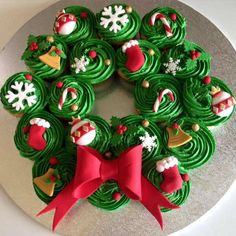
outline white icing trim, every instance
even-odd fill
[[[50,128],[50,123],[44,119],[42,118],[34,118],[30,120],[30,124],[32,125],[37,124],[35,125],[41,126],[45,128]]]
[[[131,40],[127,42],[122,46],[122,52],[125,53],[127,49],[140,44],[139,43],[137,40]]]
[[[177,158],[173,157],[169,157],[165,158],[161,160],[156,162],[156,170],[161,173],[162,172],[165,170],[175,166],[176,165],[178,165],[178,161]]]

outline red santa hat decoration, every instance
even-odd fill
[[[70,134],[71,136],[72,142],[76,144],[77,145],[87,145],[91,143],[95,138],[96,134],[96,128],[94,123],[89,120],[82,120],[79,118],[75,119],[70,123],[72,125]]]

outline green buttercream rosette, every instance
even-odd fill
[[[57,36],[66,43],[70,46],[73,46],[73,44],[79,41],[86,40],[88,39],[96,36],[96,28],[95,30],[96,23],[96,19],[94,13],[89,9],[85,7],[79,6],[69,6],[62,9],[66,12],[64,13],[69,13],[74,15],[76,18],[76,24],[74,29],[73,32],[68,35],[61,35],[56,33]],[[57,19],[56,17],[55,22]]]
[[[89,146],[95,149],[100,153],[104,153],[108,150],[110,143],[111,136],[111,132],[109,124],[102,118],[98,116],[92,115],[88,115],[90,116],[86,116],[83,120],[87,120],[92,121],[96,128],[96,135],[94,140],[87,146]],[[70,127],[67,128],[67,133],[65,141],[65,144],[67,152],[74,154],[76,154],[77,145],[72,142],[70,134]]]
[[[32,169],[32,173],[33,179],[37,177],[39,177],[45,174],[48,170],[50,168],[54,169],[56,173],[59,177],[55,182],[54,194],[51,197],[46,194],[34,183],[33,184],[34,189],[37,195],[41,200],[47,204],[54,199],[57,195],[57,194],[61,192],[65,186],[69,184],[75,173],[76,159],[76,157],[69,154],[62,150],[52,156],[43,157],[41,160],[37,160],[34,164]],[[44,184],[50,184],[50,180],[49,178],[47,183]]]
[[[46,79],[52,79],[57,77],[61,75],[65,71],[67,64],[67,56],[68,52],[66,44],[60,39],[56,36],[46,35],[35,36],[33,35],[29,35],[26,48],[22,55],[21,59],[23,60],[30,71],[41,78]]]
[[[78,117],[78,116],[82,117],[89,113],[92,110],[95,98],[95,95],[91,84],[86,82],[82,80],[78,80],[71,76],[67,75],[57,79],[57,80],[53,82],[51,88],[50,92],[49,107],[50,111],[56,116],[63,119],[69,120],[73,117]]]
[[[142,20],[140,31],[141,38],[146,39],[156,45],[160,49],[172,47],[180,43],[185,39],[186,33],[186,21],[184,17],[174,9],[166,7],[162,7],[160,8],[156,8],[154,9],[150,12],[145,15]],[[171,36],[168,37],[163,23],[161,19],[154,19],[157,17],[161,16],[162,14],[162,20],[164,16],[165,21],[166,20],[171,31]],[[151,24],[151,21],[152,17],[154,21],[154,25]],[[159,14],[157,16],[157,13],[161,13]]]
[[[41,112],[36,112],[32,114],[25,114],[20,120],[18,124],[15,132],[14,141],[17,148],[20,152],[21,156],[33,160],[38,160],[44,156],[48,156],[54,153],[61,148],[63,142],[64,132],[64,128],[60,121],[55,117],[51,114],[45,111],[39,111]],[[40,141],[44,142],[45,140],[45,145],[44,149],[40,150],[37,147],[35,148]],[[30,137],[35,141],[33,142],[34,146],[28,144]],[[45,128],[45,132],[39,130]],[[32,130],[32,125],[34,127]]]
[[[128,40],[134,38],[137,34],[140,28],[141,20],[138,13],[130,6],[129,6],[125,4],[113,4],[103,8],[97,15],[96,13],[97,25],[98,35],[103,39],[112,44],[121,44]],[[114,18],[115,15],[115,20],[110,18]]]
[[[73,48],[70,55],[71,74],[75,77],[81,80],[89,82],[92,84],[97,84],[102,82],[106,80],[111,77],[115,70],[115,52],[112,46],[108,43],[102,40],[96,39],[89,39],[89,40],[77,43]],[[78,64],[78,60],[84,65],[84,69]]]
[[[142,170],[144,176],[164,195],[174,204],[178,206],[179,206],[185,203],[190,193],[191,185],[191,181],[187,181],[182,183],[182,188],[174,192],[170,193],[166,193],[161,190],[160,186],[163,180],[163,175],[156,170],[156,163],[157,161],[162,159],[164,157],[158,158],[153,157],[150,161],[146,163]],[[170,210],[171,209],[163,208],[162,207],[161,211],[165,212]]]
[[[38,77],[28,72],[20,72],[15,74],[8,78],[1,89],[1,100],[5,109],[11,113],[15,115],[22,115],[26,113],[30,113],[39,111],[43,109],[46,105],[48,100],[47,95],[47,90],[45,85],[43,81]]]
[[[144,63],[140,69],[134,72],[130,71],[126,66],[126,63],[128,58],[126,54],[127,53],[122,52],[122,48],[118,49],[116,54],[117,64],[117,71],[121,78],[131,81],[137,81],[137,80],[145,78],[145,76],[151,73],[158,73],[160,68],[160,62],[161,54],[158,48],[153,44],[147,41],[143,40],[138,40],[138,45],[140,48],[143,54],[145,59]],[[152,51],[151,53],[149,52]]]
[[[176,79],[170,75],[160,74],[150,74],[146,76],[144,80],[139,80],[136,85],[134,90],[135,104],[137,110],[145,117],[152,120],[160,122],[164,121],[168,121],[173,118],[179,116],[183,110],[181,103],[181,96],[180,98],[181,89],[180,85],[177,79]],[[160,97],[158,109],[156,110],[153,109],[155,104]],[[173,101],[168,95],[170,91],[173,97]],[[163,95],[160,93],[167,91],[170,90],[167,94]]]
[[[233,106],[232,111],[228,116],[222,116],[216,115],[213,111],[212,104],[213,100],[213,96],[211,93],[213,87],[217,88],[219,86],[220,90],[225,92],[232,96],[234,96],[232,92],[228,86],[224,82],[219,79],[215,77],[211,77],[211,81],[208,85],[203,83],[204,80],[198,80],[194,78],[191,78],[184,83],[183,90],[183,103],[185,108],[185,112],[191,117],[197,118],[203,121],[205,125],[210,126],[215,126],[223,124],[231,118],[235,111],[235,106]],[[219,98],[220,94],[219,94],[217,99]]]
[[[191,136],[192,138],[190,141],[178,147],[172,148],[168,147],[168,143],[169,135],[165,129],[163,140],[164,145],[171,155],[175,156],[181,164],[180,169],[185,172],[191,170],[201,167],[205,164],[212,159],[216,147],[215,140],[212,133],[210,131],[205,125],[205,124],[197,119],[187,117],[183,117],[177,121],[177,123],[185,133]],[[195,124],[199,125],[199,130],[195,131],[192,129]],[[174,138],[177,139],[178,132],[177,132]]]
[[[166,50],[163,55],[162,60],[162,64],[161,69],[164,73],[171,74],[177,78],[183,81],[192,77],[202,78],[209,74],[211,66],[211,56],[207,53],[198,45],[194,43],[189,41],[185,41],[184,43],[175,47]]]

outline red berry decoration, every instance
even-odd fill
[[[189,181],[189,175],[187,174],[181,174],[182,180],[185,182]]]
[[[119,135],[123,135],[128,129],[127,127],[121,124],[122,125],[118,125],[116,128],[116,130]]]
[[[86,12],[81,12],[80,14],[80,18],[84,19],[88,17],[88,13]]]
[[[58,88],[62,88],[63,86],[63,82],[62,81],[58,81],[56,84],[57,89]]]
[[[30,46],[30,50],[33,51],[39,50],[38,49],[38,44],[36,42],[32,42]]]
[[[211,83],[211,77],[209,76],[207,76],[202,79],[202,83],[206,84],[206,85]]]
[[[175,123],[172,125],[172,128],[177,129],[179,128],[179,124]]]
[[[60,55],[61,54],[61,50],[57,48],[56,47],[55,51],[57,55]]]
[[[170,15],[170,19],[174,21],[176,21],[177,17],[178,16],[174,13]]]
[[[119,201],[121,197],[121,194],[119,192],[115,192],[112,194],[112,198],[117,201]]]
[[[56,182],[57,178],[57,177],[53,175],[51,176],[50,177],[50,181],[52,182]]]
[[[90,50],[88,54],[90,58],[94,59],[95,57],[96,59],[97,54],[95,50]]]
[[[29,132],[30,126],[26,126],[22,128],[24,129],[22,130],[24,134],[25,134]]]
[[[49,163],[52,165],[54,165],[58,164],[58,160],[57,157],[52,157],[49,159]]]
[[[25,75],[26,80],[32,81],[31,80],[33,79],[32,75],[28,74]]]
[[[191,52],[191,59],[194,60],[202,55],[201,54],[201,53],[193,50]]]
[[[196,59],[197,58],[201,56],[201,53],[199,52],[195,52]]]

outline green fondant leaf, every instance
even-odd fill
[[[57,179],[55,183],[58,185],[62,185],[62,181],[58,179]]]
[[[130,125],[129,127],[128,125],[128,130],[126,132],[127,135],[135,135],[141,132],[142,131],[144,131],[142,127],[140,126]]]
[[[184,44],[184,49],[187,53],[188,52],[192,50],[194,50],[194,46],[191,42],[187,41],[185,41]]]
[[[206,61],[210,60],[211,56],[207,53],[201,53],[200,58],[199,56],[198,60],[205,61]]]
[[[50,42],[46,41],[43,41],[38,44],[39,48],[39,50],[48,50],[50,47]]]
[[[121,120],[118,118],[114,116],[113,117],[112,115],[111,122],[112,127],[116,127],[116,126],[121,124]]]
[[[28,36],[27,44],[29,45],[34,42],[37,42],[37,37],[31,34]]]
[[[186,62],[186,68],[187,70],[191,70],[195,68],[197,64],[197,60],[188,59]]]
[[[58,169],[56,169],[53,171],[53,175],[57,177],[59,174]]]
[[[120,135],[116,133],[114,133],[111,139],[111,144],[114,146],[119,145],[121,143],[122,139],[122,135]]]
[[[21,58],[22,60],[26,60],[31,57],[32,53],[30,50],[26,49],[22,55]]]
[[[66,54],[62,51],[61,52],[60,57],[64,59],[68,58],[67,57]]]
[[[54,51],[53,51],[49,54],[52,56],[57,56],[57,53]]]
[[[62,51],[63,50],[62,43],[61,45],[60,43],[56,45],[57,48]]]

